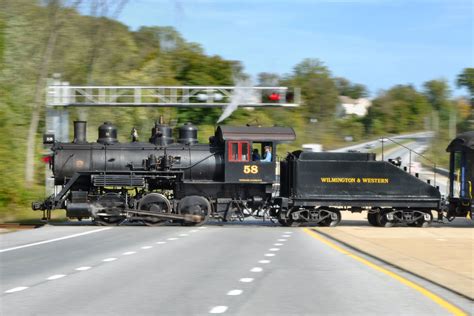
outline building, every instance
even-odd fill
[[[347,116],[354,115],[361,117],[366,116],[368,109],[372,104],[370,100],[366,98],[355,99],[345,96],[339,96],[339,104],[338,111],[339,117],[343,117]]]

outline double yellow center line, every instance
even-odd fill
[[[387,275],[405,285],[417,291],[437,304],[447,310],[454,315],[461,316],[468,315],[463,311],[455,306],[444,299],[421,286],[399,275],[363,258],[347,250],[324,238],[313,230],[308,228],[303,228],[304,232],[323,243],[340,252],[372,268]]]

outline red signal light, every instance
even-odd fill
[[[275,92],[271,93],[268,97],[268,99],[271,101],[279,101],[281,99],[280,94],[279,94]]]
[[[46,163],[47,164],[51,163],[52,159],[52,156],[48,155],[44,156],[41,158],[42,162]]]

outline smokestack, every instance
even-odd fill
[[[85,121],[74,121],[74,136],[73,143],[87,143],[86,136],[86,130],[87,122]]]

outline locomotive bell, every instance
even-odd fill
[[[118,142],[117,137],[117,128],[110,122],[104,122],[103,124],[99,126],[98,131],[98,138],[97,143],[106,144],[113,144]]]
[[[197,136],[197,128],[192,123],[188,122],[189,123],[186,123],[180,127],[179,128],[179,136],[178,143],[184,144],[188,144],[190,145],[198,143]]]

